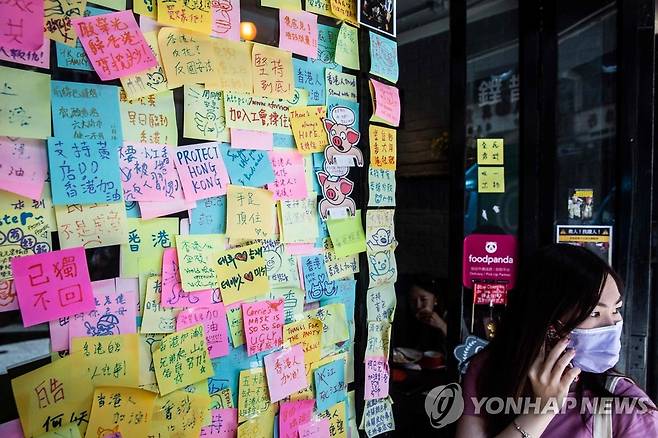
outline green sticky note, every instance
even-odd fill
[[[326,223],[328,228],[329,233],[337,257],[343,257],[366,251],[365,235],[361,220],[361,215],[360,210],[357,210],[355,216],[351,217],[336,219],[327,219]]]
[[[356,70],[360,69],[359,58],[358,29],[343,22],[340,28],[337,39],[335,55],[335,62],[344,67]]]

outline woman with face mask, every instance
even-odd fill
[[[613,369],[619,358],[623,323],[620,311],[622,304],[622,284],[615,272],[602,260],[585,248],[556,244],[541,249],[523,268],[517,288],[510,292],[507,309],[498,334],[487,347],[471,359],[463,384],[464,412],[457,426],[457,438],[498,437],[522,438],[555,437],[583,438],[634,437],[658,437],[658,412],[649,398],[636,384]]]

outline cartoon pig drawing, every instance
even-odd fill
[[[344,107],[335,107],[331,112],[331,118],[324,119],[324,126],[329,138],[329,145],[325,150],[325,158],[328,163],[333,164],[338,164],[334,159],[338,156],[354,157],[357,166],[362,167],[364,163],[362,152],[356,146],[360,139],[360,133],[352,127],[355,120],[355,115],[351,109]]]
[[[322,188],[323,198],[318,205],[319,212],[323,220],[326,220],[329,215],[329,211],[333,209],[346,209],[351,217],[356,213],[356,205],[354,200],[349,196],[353,189],[353,182],[344,177],[332,177],[326,173],[321,171],[317,173],[318,180]]]

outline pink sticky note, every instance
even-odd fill
[[[196,207],[196,202],[183,199],[178,200],[168,201],[157,201],[151,202],[147,201],[143,202],[138,202],[142,219],[150,219],[164,216],[188,210]]]
[[[285,252],[291,255],[314,255],[322,253],[322,248],[317,248],[311,243],[293,243],[289,244],[285,244]]]
[[[161,302],[161,306],[165,308],[175,307],[179,308],[186,307],[207,307],[220,302],[219,297],[219,289],[213,290],[211,289],[189,293],[182,290],[182,283],[179,268],[176,248],[166,248],[163,253],[162,287]]]
[[[10,311],[19,309],[18,300],[13,280],[9,279],[0,280],[0,312]]]
[[[235,438],[237,434],[238,420],[238,415],[237,408],[223,408],[221,409],[212,409],[211,412],[212,417],[211,424],[201,429],[200,437],[215,438]]]
[[[94,16],[82,17],[71,20],[76,33],[91,63],[101,80],[106,81],[141,72],[158,65],[157,59],[144,38],[135,20],[132,10],[127,10]]]
[[[197,324],[203,324],[210,358],[215,358],[228,355],[229,351],[228,329],[227,324],[226,311],[223,302],[206,307],[200,307],[184,310],[178,314],[177,319],[176,330],[179,331]]]
[[[38,48],[34,49],[25,49],[13,48],[9,45],[0,42],[0,60],[13,62],[26,65],[48,69],[50,68],[50,39],[44,36],[42,45]]]
[[[136,333],[136,320],[137,300],[135,292],[120,292],[116,290],[114,279],[92,282],[92,288],[96,306],[94,310],[80,314],[70,318],[69,327],[69,345],[73,344],[72,339],[76,337],[101,336]]]
[[[19,419],[15,419],[5,423],[0,424],[0,435],[4,438],[24,438],[24,434]]]
[[[390,375],[388,361],[383,357],[366,357],[364,400],[380,399],[387,397],[389,393],[389,381]]]
[[[66,351],[69,347],[69,330],[68,330],[70,319],[69,317],[65,317],[49,321],[49,328],[51,343],[51,349],[53,352]]]
[[[274,172],[275,180],[272,184],[268,184],[267,188],[274,193],[273,200],[301,200],[307,197],[306,177],[304,163],[304,157],[299,153],[295,151],[272,151],[268,153]]]
[[[395,127],[399,126],[400,116],[400,104],[399,91],[396,87],[387,85],[372,79],[370,80],[374,91],[375,107],[375,111],[374,116],[380,117],[383,120],[388,124]]]
[[[31,0],[29,1],[6,1],[0,2],[0,29],[4,29],[0,34],[0,44],[13,49],[31,50],[38,49],[42,46],[44,30],[44,0]]]
[[[311,399],[312,400],[303,400],[288,402],[280,402],[279,421],[279,438],[298,438],[298,430],[300,426],[310,421],[312,417],[315,400]]]
[[[318,45],[318,36],[317,15],[304,11],[292,11],[280,9],[280,28],[279,47],[283,49],[299,55],[306,56],[313,59],[317,59]]]
[[[218,143],[214,142],[175,147],[175,162],[183,187],[186,200],[199,200],[226,194],[229,179],[227,171],[219,150]]]
[[[172,155],[176,149],[167,145],[124,142],[123,146],[119,148],[119,162],[122,186],[125,201],[163,201],[180,200],[184,198],[180,179],[174,164]]]
[[[212,18],[211,29],[211,36],[218,37],[235,41],[240,41],[240,0],[214,0],[210,2]]]
[[[20,257],[16,257],[11,260],[12,270],[18,296],[24,326],[26,327],[83,312],[93,310],[95,306],[85,253],[82,247],[68,249]]]
[[[265,356],[264,361],[271,402],[276,402],[286,397],[307,387],[308,383],[306,377],[304,359],[304,352],[301,344],[296,344],[291,347]]]
[[[328,417],[323,419],[316,421],[311,421],[299,427],[299,438],[330,438],[330,426]]]
[[[231,146],[233,148],[263,150],[271,151],[273,148],[273,134],[270,132],[266,132],[246,130],[230,128]]]
[[[249,356],[262,351],[266,351],[282,345],[283,337],[284,308],[282,299],[277,300],[265,300],[242,304],[244,329],[248,353]]]
[[[4,137],[0,137],[0,189],[4,190],[37,200],[41,199],[42,193],[48,170],[48,162],[46,145],[43,140]]]

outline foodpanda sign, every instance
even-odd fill
[[[464,243],[463,266],[463,285],[467,288],[473,288],[473,282],[492,281],[498,283],[506,283],[508,290],[514,288],[516,280],[517,266],[517,240],[515,236],[509,235],[473,234],[465,238]]]

